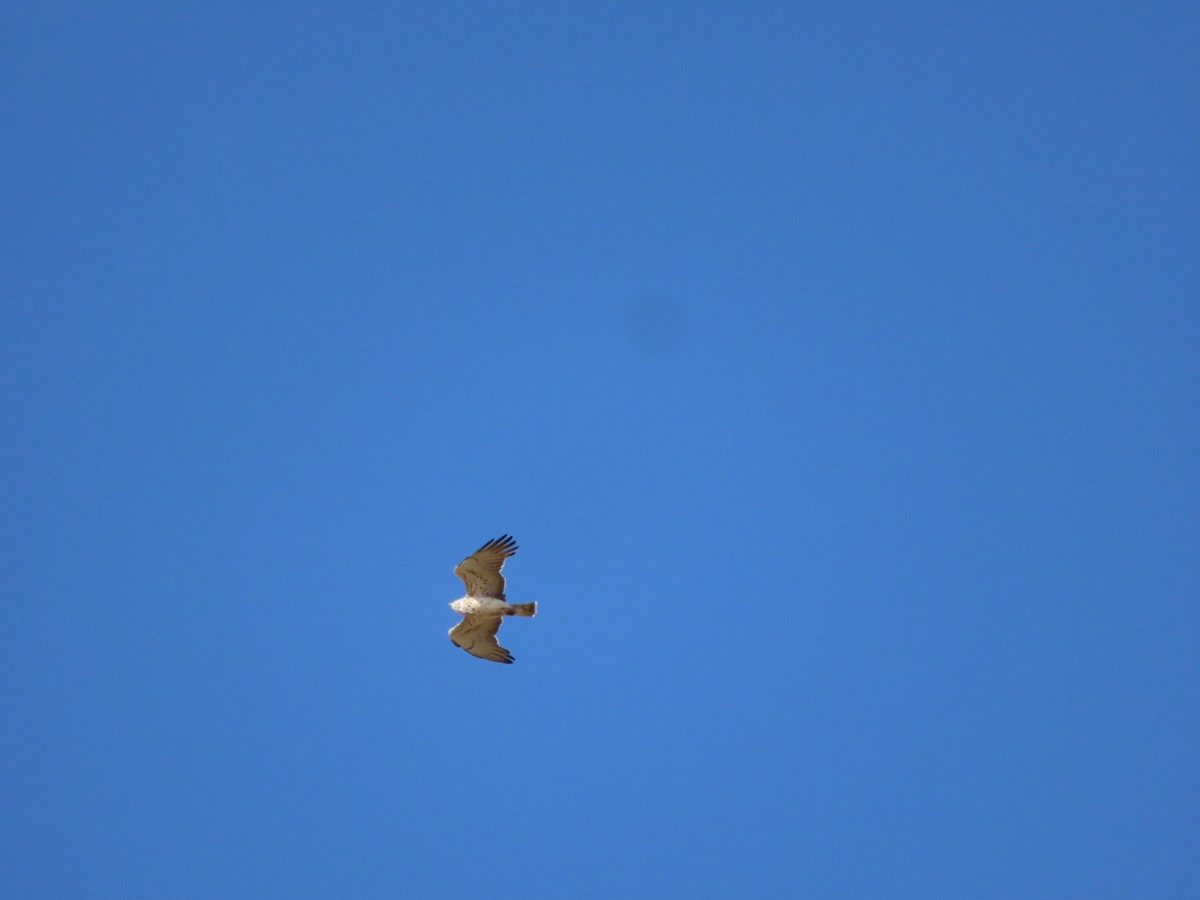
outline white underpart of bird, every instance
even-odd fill
[[[506,602],[493,597],[477,597],[465,596],[450,603],[451,608],[456,612],[463,615],[476,614],[491,614],[504,615],[506,610],[512,606]]]
[[[533,602],[509,604],[505,596],[505,581],[500,571],[506,560],[515,554],[518,548],[514,539],[507,534],[488,542],[456,566],[454,572],[463,580],[467,594],[449,604],[454,611],[464,616],[463,621],[449,631],[453,643],[470,653],[481,658],[502,663],[512,663],[515,657],[498,643],[496,635],[505,616],[534,617],[537,604]]]

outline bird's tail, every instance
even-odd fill
[[[518,616],[533,617],[536,613],[536,602],[529,602],[521,604],[509,604],[509,614]]]

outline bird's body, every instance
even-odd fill
[[[491,597],[477,597],[465,596],[450,603],[451,608],[456,612],[463,615],[482,614],[504,615],[510,606],[506,601]]]
[[[504,663],[512,663],[514,659],[511,653],[499,645],[496,636],[503,617],[512,615],[530,617],[536,615],[536,603],[509,604],[504,594],[505,582],[500,570],[506,560],[517,552],[517,544],[511,536],[506,535],[486,543],[453,570],[463,581],[467,590],[466,595],[450,603],[451,609],[464,616],[463,621],[449,632],[452,642],[468,652],[481,658]]]

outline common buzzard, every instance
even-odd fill
[[[465,619],[449,632],[452,642],[469,653],[484,659],[509,664],[515,660],[512,654],[498,643],[496,636],[503,617],[511,615],[533,617],[536,613],[536,603],[509,604],[504,596],[505,581],[500,571],[505,561],[516,553],[518,547],[514,539],[507,535],[488,541],[473,554],[458,564],[454,571],[463,581],[466,587],[466,595],[449,604],[454,611],[463,615]]]

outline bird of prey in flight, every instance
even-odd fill
[[[487,542],[474,553],[458,564],[454,571],[466,585],[466,595],[449,604],[454,611],[463,615],[463,621],[448,632],[452,642],[473,655],[488,660],[509,664],[515,660],[512,654],[498,643],[496,636],[504,616],[534,617],[537,603],[509,604],[504,596],[505,581],[500,571],[505,561],[516,553],[518,547],[514,539],[507,534]]]

